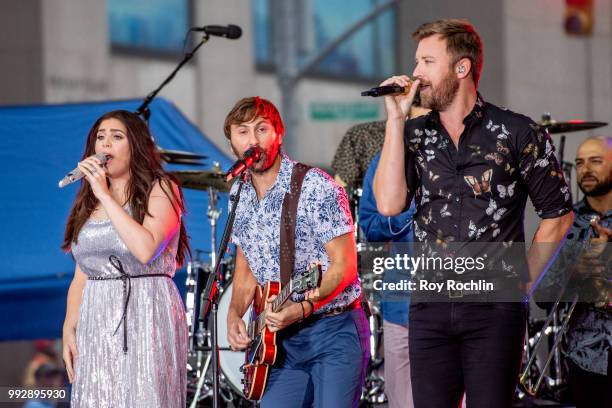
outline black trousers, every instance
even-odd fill
[[[568,361],[569,369],[569,377],[568,381],[574,402],[577,408],[608,408],[612,407],[612,359],[609,353],[608,358],[608,371],[607,375],[596,374],[582,369],[570,360]]]
[[[413,303],[410,308],[409,325],[409,349],[413,395],[416,408],[457,408],[464,390],[468,408],[498,408],[511,407],[521,363],[527,312],[526,306],[522,303],[432,303]]]

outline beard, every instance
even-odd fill
[[[266,149],[261,148],[261,155],[258,161],[254,163],[250,169],[253,173],[262,174],[266,172],[275,162],[280,153],[281,144],[275,144]],[[230,147],[235,156],[240,159],[243,159],[243,155],[239,155],[233,145],[230,142]]]
[[[605,178],[605,179],[601,181],[597,180],[594,176],[590,175],[588,176],[598,181],[593,186],[588,189],[585,189],[582,184],[582,182],[579,182],[579,187],[585,196],[590,197],[598,197],[603,196],[609,193],[612,189],[612,178],[609,176]]]
[[[278,148],[275,152],[271,151],[274,149],[264,150],[262,148],[262,153],[260,159],[253,165],[252,170],[253,173],[262,174],[266,172],[274,163],[277,155],[278,157]]]
[[[429,93],[425,94],[420,92],[421,106],[436,111],[444,111],[451,104],[458,92],[459,86],[459,81],[454,74],[453,71],[449,71],[447,75],[443,79],[440,84],[434,87],[431,83]]]

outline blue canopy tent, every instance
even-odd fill
[[[109,111],[120,109],[135,111],[142,100],[124,100],[104,102],[30,106],[0,107],[0,163],[2,174],[0,181],[1,200],[0,205],[0,225],[2,229],[0,247],[0,341],[60,337],[65,311],[66,294],[76,266],[70,255],[60,250],[65,223],[79,183],[60,189],[56,183],[70,170],[74,168],[82,153],[87,132],[98,117]],[[165,149],[189,151],[207,156],[201,169],[209,168],[213,161],[219,162],[222,169],[228,169],[233,161],[210,141],[169,101],[157,97],[150,106],[151,114],[150,126],[157,144]],[[208,198],[205,191],[184,190],[187,210],[185,221],[193,250],[210,251],[210,229],[206,215]],[[222,194],[218,203],[223,212],[216,238],[219,243],[227,213],[227,194]],[[174,278],[179,285],[184,284],[185,270]],[[168,169],[191,169],[195,166],[175,166]]]

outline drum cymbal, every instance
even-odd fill
[[[206,190],[210,187],[221,192],[229,192],[232,183],[225,183],[225,174],[217,171],[203,170],[187,170],[183,171],[171,171],[170,173],[174,175],[180,181],[183,188],[199,190]]]
[[[201,165],[200,160],[208,157],[206,156],[197,154],[185,151],[173,150],[165,149],[158,146],[158,150],[164,162],[170,164],[184,164]]]
[[[569,120],[571,121],[559,122],[555,121],[539,122],[538,125],[543,128],[547,129],[549,133],[554,134],[588,130],[597,128],[602,127],[608,125],[608,122],[598,122],[578,120]]]

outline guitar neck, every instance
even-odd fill
[[[290,281],[289,284],[283,288],[277,297],[272,303],[272,307],[271,308],[273,312],[278,312],[283,304],[288,300],[292,293],[292,289],[291,288],[292,286]]]
[[[293,292],[291,288],[292,286],[291,281],[287,286],[283,287],[283,288],[276,298],[272,303],[271,308],[274,313],[278,312],[282,306],[289,298]],[[264,329],[265,325],[265,320],[267,313],[265,309],[257,318],[256,328],[256,332],[259,333]]]

